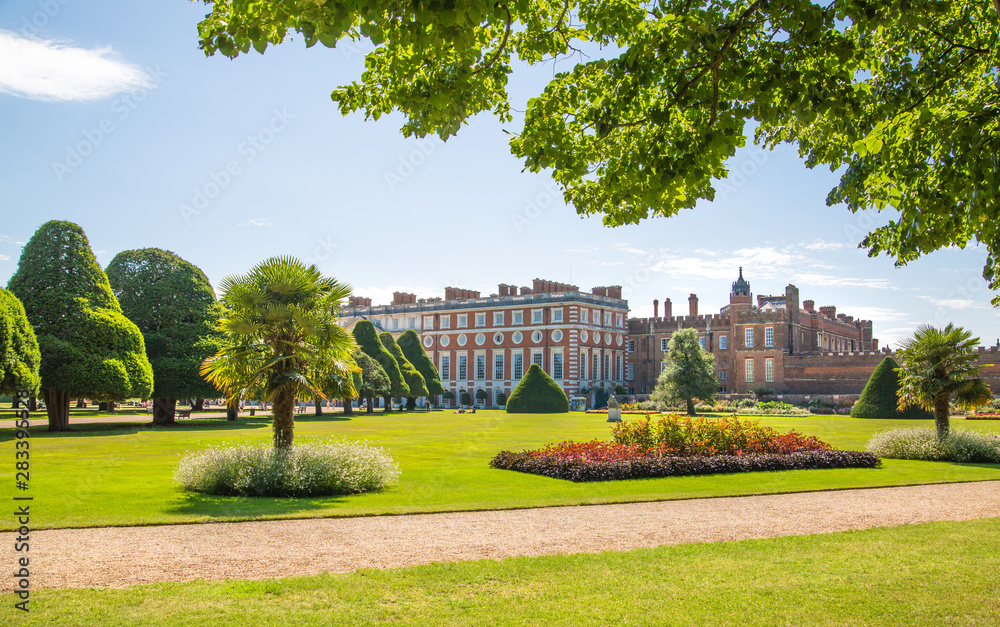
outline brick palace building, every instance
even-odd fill
[[[869,320],[857,320],[831,306],[816,307],[811,299],[800,302],[797,287],[787,284],[783,294],[753,297],[741,267],[727,304],[716,314],[700,315],[696,293],[688,297],[688,315],[673,316],[671,299],[664,300],[662,318],[656,300],[652,318],[628,318],[628,303],[621,298],[621,286],[597,287],[586,293],[575,286],[535,278],[531,288],[500,284],[498,293],[482,298],[479,292],[448,287],[443,298],[418,298],[413,294],[396,292],[390,305],[372,306],[370,298],[352,297],[344,313],[348,327],[362,317],[395,335],[414,328],[441,374],[443,386],[458,398],[463,390],[475,398],[476,391],[485,389],[491,406],[501,390],[508,396],[530,364],[537,363],[572,397],[587,389],[592,403],[594,389],[621,386],[638,398],[648,397],[655,385],[672,333],[681,329],[695,328],[703,348],[714,355],[720,395],[746,395],[761,387],[791,399],[801,396],[854,397],[860,393],[873,369],[892,351],[880,349]],[[996,346],[981,350],[985,376],[995,394],[1000,392],[1000,355]]]

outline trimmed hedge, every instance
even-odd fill
[[[563,413],[569,411],[569,400],[562,388],[546,373],[536,364],[532,364],[507,400],[506,413]]]
[[[896,370],[900,365],[891,357],[886,356],[873,372],[865,386],[859,399],[851,409],[850,416],[856,418],[889,419],[933,419],[935,415],[918,406],[909,406],[903,411],[898,411],[898,401],[899,379]]]
[[[383,346],[396,360],[400,371],[410,392],[405,396],[409,399],[428,396],[429,394],[424,377],[405,356],[403,352],[390,332],[383,332],[378,335],[379,339]]]
[[[616,480],[767,471],[837,468],[881,468],[881,460],[871,453],[854,451],[810,451],[785,454],[757,454],[680,457],[644,457],[606,461],[561,458],[553,456],[540,456],[530,450],[519,453],[502,451],[490,461],[491,467],[579,482],[611,481]]]
[[[352,332],[356,339],[361,350],[375,360],[383,369],[389,377],[390,387],[390,393],[385,395],[387,408],[389,397],[404,397],[409,395],[409,388],[401,372],[396,358],[384,347],[380,341],[373,323],[367,320],[361,320],[356,323]]]

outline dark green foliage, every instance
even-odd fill
[[[405,397],[409,395],[409,389],[400,370],[397,360],[383,345],[379,339],[374,324],[367,320],[361,320],[356,323],[352,332],[356,339],[359,346],[363,352],[374,359],[382,368],[389,377],[390,385],[390,391],[383,396]],[[386,408],[389,409],[389,402],[386,398]]]
[[[893,419],[934,419],[934,414],[918,406],[910,405],[903,411],[898,410],[898,400],[899,380],[897,371],[898,363],[891,357],[887,355],[872,373],[859,399],[853,406],[850,413],[851,417],[858,418]]]
[[[423,376],[405,356],[401,348],[390,333],[383,332],[378,335],[380,341],[385,348],[396,360],[403,378],[407,385],[409,393],[405,395],[408,399],[413,399],[428,396],[428,389]]]
[[[39,372],[41,357],[39,346],[33,329],[27,318],[23,305],[14,294],[6,290],[0,289],[0,393],[13,394],[19,389],[27,389],[30,395],[37,394],[40,384]]]
[[[357,388],[359,392],[360,397],[368,400],[368,413],[372,412],[374,398],[386,396],[390,393],[390,380],[384,369],[373,359],[363,352],[359,351],[355,356],[358,365],[362,370],[360,374],[361,381]]]
[[[41,352],[41,385],[46,393],[50,430],[68,429],[68,397],[86,396],[103,400],[123,400],[129,398],[149,398],[153,385],[153,372],[145,353],[143,337],[137,326],[125,317],[104,273],[97,263],[83,230],[76,224],[60,221],[50,221],[40,227],[23,248],[17,272],[10,280],[9,288],[23,303],[28,319],[34,327]]]
[[[569,403],[568,398],[560,386],[536,364],[532,364],[507,400],[506,409],[507,413],[560,413],[569,411]]]
[[[417,370],[423,376],[428,391],[428,395],[432,397],[443,395],[445,391],[441,382],[439,372],[421,344],[419,336],[414,330],[406,330],[396,341],[404,356]]]
[[[503,392],[499,392],[496,397],[496,404],[502,407],[506,405],[507,401],[507,397]]]
[[[466,391],[462,391],[460,394],[460,404],[465,405],[472,405],[472,398],[470,394]]]
[[[107,267],[108,279],[125,315],[138,326],[145,340],[146,352],[154,372],[153,396],[174,399],[217,397],[221,392],[203,378],[199,371],[202,362],[217,351],[221,344],[221,335],[216,328],[222,313],[211,284],[200,269],[171,252],[155,248],[120,252]]]
[[[517,453],[503,451],[490,461],[491,467],[580,482],[606,481],[674,476],[704,475],[746,472],[841,468],[880,468],[881,460],[874,455],[865,452],[832,450],[828,451],[806,451],[787,454],[758,454],[681,457],[648,457],[614,460],[575,459],[538,455],[534,450]]]
[[[697,331],[693,329],[683,329],[672,334],[669,343],[669,351],[664,359],[665,367],[657,381],[651,399],[665,405],[672,405],[682,402],[686,403],[688,415],[695,415],[695,398],[710,403],[714,401],[718,386],[714,365],[714,356],[700,347]]]

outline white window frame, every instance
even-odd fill
[[[457,328],[468,328],[468,314],[457,314]]]
[[[450,364],[450,355],[442,355],[440,358],[440,371],[441,379],[444,381],[450,380],[451,371]]]
[[[774,358],[765,358],[765,382],[774,382]]]
[[[660,348],[661,352],[665,353],[669,352],[669,342],[670,338],[660,338]]]
[[[544,369],[544,357],[543,352],[539,350],[536,350],[531,352],[531,363],[528,365],[537,365]]]
[[[745,348],[754,348],[754,330],[751,326],[744,329],[745,333]]]
[[[623,314],[618,312],[615,316],[616,320],[616,326],[620,328],[624,327]]]
[[[504,380],[504,369],[505,365],[504,360],[504,353],[494,353],[494,365],[493,380]]]
[[[633,353],[635,352],[635,341],[630,339],[631,340],[627,340],[627,344],[626,344],[628,352]]]
[[[719,349],[722,350],[727,350],[727,349],[728,344],[727,335],[720,335],[719,340]]]
[[[750,383],[754,382],[754,358],[745,358],[744,362],[745,374],[745,382]]]
[[[718,378],[720,381],[727,380],[727,371],[723,370],[720,370],[718,374]]]
[[[451,323],[451,314],[440,316],[439,321],[439,329],[451,329],[450,321]]]
[[[494,326],[504,326],[504,320],[505,316],[503,310],[498,312],[493,312],[493,322]]]
[[[604,370],[602,380],[611,380],[613,372],[612,371],[612,364],[611,357],[610,353],[605,353],[604,358]]]
[[[662,374],[665,370],[667,366],[667,364],[666,360],[661,360],[660,365],[661,366],[660,373]]]
[[[522,352],[515,352],[512,357],[512,380],[520,380],[523,376],[524,369],[523,356]]]
[[[475,313],[475,327],[486,327],[486,316],[485,312]]]
[[[393,317],[392,320],[392,330],[398,330],[399,326],[399,318],[397,317]]]
[[[458,381],[463,381],[463,382],[468,380],[468,355],[459,355],[457,361],[457,371]]]
[[[562,351],[551,351],[551,358],[552,366],[551,375],[554,380],[562,380],[564,377],[564,368],[563,355]]]
[[[589,324],[588,319],[588,314],[589,310],[585,308],[580,308],[580,324]]]
[[[608,327],[612,326],[612,312],[610,311],[605,311],[604,320],[604,326]]]
[[[580,361],[580,380],[586,380],[587,378],[588,362],[587,351],[581,349],[579,363]]]
[[[486,357],[485,353],[476,353],[475,358],[475,380],[480,381],[486,380]]]
[[[563,323],[563,310],[560,306],[560,308],[553,308],[551,314],[552,312],[551,323]]]
[[[541,324],[544,322],[543,309],[532,309],[531,312],[531,324]]]
[[[615,358],[615,381],[622,381],[623,379],[622,375],[623,359],[621,353],[616,353]]]
[[[702,351],[706,350],[706,336],[702,336],[698,338],[699,340],[699,344]]]
[[[408,323],[408,328],[412,330],[416,328],[416,317],[408,317],[407,321]]]
[[[599,354],[596,350],[592,355],[592,363],[591,380],[596,380],[600,379],[600,358]]]
[[[630,363],[626,365],[626,380],[631,381],[635,381],[635,364]]]
[[[765,339],[764,340],[764,347],[774,347],[774,327],[765,327],[764,332]]]
[[[433,330],[434,323],[433,320],[434,320],[433,316],[423,316],[423,325],[422,330]]]
[[[523,311],[513,311],[512,314],[512,324],[519,325],[523,324]]]

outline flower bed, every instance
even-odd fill
[[[975,414],[966,416],[966,420],[1000,420],[1000,413],[979,413]]]
[[[581,482],[707,474],[822,468],[878,468],[881,464],[879,458],[869,453],[833,450],[829,445],[812,436],[803,436],[793,431],[782,434],[754,422],[731,417],[712,420],[671,414],[662,416],[654,423],[649,417],[615,424],[612,429],[613,441],[567,442],[551,444],[537,450],[520,452],[502,451],[490,461],[492,467]]]

